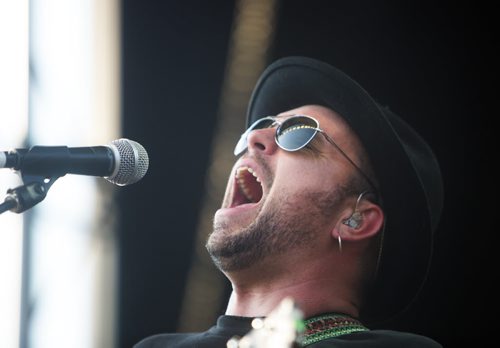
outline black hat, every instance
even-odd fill
[[[247,126],[263,116],[274,115],[300,106],[314,104],[325,106],[335,111],[343,117],[358,136],[370,158],[379,183],[386,219],[381,258],[377,277],[361,316],[365,321],[374,323],[388,319],[404,310],[412,303],[424,284],[429,269],[433,246],[433,235],[441,215],[443,196],[441,173],[436,158],[427,143],[404,121],[388,109],[380,105],[356,82],[338,69],[325,63],[307,57],[286,57],[278,60],[269,66],[262,74],[253,92],[247,111]]]

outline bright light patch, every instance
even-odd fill
[[[10,1],[0,1],[0,108],[0,151],[5,151],[14,147],[19,147],[24,141],[27,131],[28,89],[28,0],[12,0]],[[0,218],[0,347],[17,347],[19,343],[22,261],[23,225],[22,217],[6,211]],[[0,203],[4,200],[7,189],[17,187],[20,183],[19,178],[9,170],[0,168]]]
[[[105,210],[102,197],[112,184],[98,185],[98,181],[105,179],[68,174],[58,179],[50,189],[45,200],[31,210],[33,216],[30,226],[31,243],[29,271],[29,305],[31,310],[26,322],[26,345],[31,348],[49,348],[61,346],[61,342],[70,342],[71,348],[114,347],[113,319],[114,303],[102,295],[109,289],[114,290],[113,227],[102,220],[103,216],[112,221],[112,209]],[[93,146],[106,144],[117,136],[118,100],[112,97],[118,84],[109,81],[115,78],[114,69],[119,69],[117,60],[103,61],[97,49],[96,39],[115,34],[100,30],[102,3],[111,4],[118,1],[82,0],[31,0],[31,36],[30,145],[65,145],[70,147]],[[106,19],[110,27],[117,24],[112,18],[120,13],[116,11],[107,14]],[[109,96],[104,105],[98,97],[98,92]],[[104,93],[102,85],[110,87]],[[117,57],[108,51],[107,56]],[[112,41],[119,41],[114,35]],[[109,252],[103,256],[103,249]],[[107,125],[117,125],[116,129]]]

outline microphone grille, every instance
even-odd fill
[[[147,171],[149,166],[149,158],[146,150],[142,145],[134,141],[127,139],[119,139],[111,142],[111,146],[117,156],[116,161],[116,167],[112,175],[106,178],[108,181],[121,186],[132,184],[143,178]]]

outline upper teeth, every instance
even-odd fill
[[[243,167],[239,167],[236,172],[236,176],[238,179],[242,179],[243,178],[242,175],[244,171],[248,171],[250,173],[255,177],[257,182],[260,182],[260,179],[257,175],[252,168],[245,166],[241,166]]]
[[[239,167],[236,171],[236,179],[241,189],[247,198],[251,200],[251,201],[255,199],[253,197],[250,189],[247,185],[245,178],[245,172],[251,173],[256,179],[256,181],[260,183],[260,180],[252,168],[245,166],[241,166],[243,167]]]

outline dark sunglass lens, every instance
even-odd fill
[[[310,142],[317,132],[317,124],[313,119],[299,117],[295,117],[285,121],[281,126],[279,133],[276,134],[276,138],[279,145],[284,149],[290,151],[295,151],[300,149]]]

